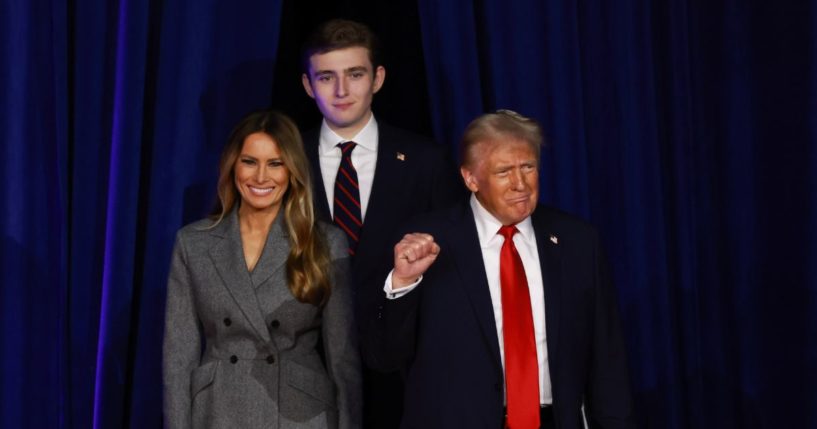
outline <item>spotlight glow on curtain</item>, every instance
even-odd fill
[[[282,2],[251,1],[238,4],[226,1],[134,2],[130,0],[61,2],[44,0],[31,2],[14,0],[0,4],[1,120],[4,137],[1,173],[4,180],[0,229],[3,233],[2,270],[2,389],[0,393],[0,427],[160,427],[162,406],[161,347],[167,266],[175,232],[182,224],[204,216],[213,199],[216,159],[233,123],[247,112],[269,106]]]

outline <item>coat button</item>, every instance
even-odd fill
[[[230,326],[232,323],[231,319],[228,317],[227,317],[223,319],[223,322],[225,326]]]
[[[280,322],[276,319],[277,320],[273,320],[270,325],[273,329],[277,329],[280,325]]]
[[[268,364],[273,364],[275,361],[275,359],[273,355],[268,355],[270,356],[267,356],[266,360]]]
[[[230,362],[234,364],[238,362],[238,359],[236,355],[232,355],[231,357],[230,355]]]

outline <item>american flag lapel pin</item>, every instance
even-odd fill
[[[405,161],[406,157],[405,154],[401,153],[402,152],[397,152],[396,154],[396,158],[401,161]]]
[[[554,244],[558,244],[558,237],[554,235],[551,234],[549,237],[550,241]]]

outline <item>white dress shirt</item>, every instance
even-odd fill
[[[357,173],[362,217],[365,218],[372,187],[377,158],[378,140],[378,126],[373,114],[366,125],[351,139],[346,139],[338,135],[329,127],[324,119],[321,126],[319,142],[319,162],[330,213],[333,217],[335,180],[341,161],[341,151],[337,144],[342,142],[353,141],[356,145],[351,156],[353,165]]]
[[[527,280],[531,303],[538,363],[540,404],[552,404],[552,394],[546,343],[545,311],[543,282],[536,240],[530,217],[515,225],[520,232],[513,236],[514,243],[522,260]],[[474,216],[492,303],[504,376],[504,345],[500,274],[500,252],[505,239],[498,232],[502,224],[481,205],[472,193],[470,203]],[[391,288],[392,273],[390,273],[383,288],[388,299],[398,299],[412,290],[422,281],[422,277],[416,282],[395,292]]]

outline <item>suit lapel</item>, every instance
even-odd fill
[[[394,200],[399,197],[396,193],[403,188],[399,182],[402,176],[401,172],[404,168],[403,161],[399,161],[396,156],[397,146],[394,142],[387,127],[379,124],[378,151],[374,177],[362,228],[357,253],[353,261],[354,266],[359,261],[365,261],[372,260],[364,256],[370,252],[380,252],[384,249],[372,249],[367,244],[380,242],[380,240],[374,240],[366,239],[370,235],[381,234],[380,227],[383,222],[391,218],[390,210],[394,207]]]
[[[370,216],[376,218],[388,213],[388,209],[391,201],[395,198],[394,194],[394,190],[399,188],[399,183],[395,183],[401,175],[395,174],[400,170],[400,166],[401,161],[397,160],[395,144],[390,140],[387,132],[381,127],[380,134],[378,138],[378,151],[375,172],[367,210],[364,219]]]
[[[322,219],[328,222],[332,222],[325,189],[325,184],[323,180],[322,171],[320,166],[319,155],[320,146],[319,142],[320,136],[319,132],[309,131],[304,137],[305,151],[309,160],[311,168],[312,187],[314,208],[318,219]]]
[[[288,237],[283,220],[283,212],[280,212],[273,223],[268,234],[263,251],[254,269],[251,274],[251,280],[254,288],[257,288],[263,283],[269,279],[273,274],[282,269],[288,257],[290,247]]]
[[[450,252],[461,278],[465,293],[473,309],[479,324],[481,333],[489,348],[499,371],[502,371],[496,325],[487,277],[483,262],[483,258],[473,215],[469,206],[465,205],[456,210],[456,214],[452,217],[448,237]]]
[[[266,342],[270,342],[270,336],[258,303],[250,273],[248,271],[244,257],[239,228],[237,210],[233,210],[230,214],[223,219],[219,226],[211,233],[219,239],[209,250],[210,257],[226,288],[244,315],[256,332],[258,336]],[[256,266],[260,265],[261,261]]]
[[[561,252],[558,242],[558,235],[548,227],[543,210],[533,212],[532,216],[534,232],[535,232],[544,289],[547,344],[549,361],[553,362],[556,356],[559,343],[559,334],[561,291],[563,285]]]

